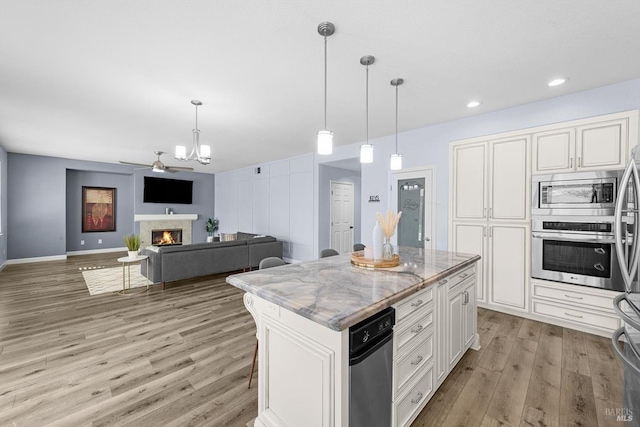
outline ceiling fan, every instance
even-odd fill
[[[161,151],[153,151],[159,158],[150,165],[122,161],[118,161],[123,164],[137,166],[141,166],[140,170],[141,169],[152,169],[153,172],[165,172],[174,173],[180,171],[193,171],[194,169],[189,167],[185,167],[165,166],[160,160],[160,156],[165,153]]]

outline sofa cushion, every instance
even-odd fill
[[[262,236],[260,237],[256,236],[256,237],[246,240],[246,243],[249,245],[260,243],[275,242],[276,240],[277,239],[271,236]]]
[[[245,241],[227,241],[223,242],[210,242],[182,245],[160,246],[159,249],[159,253],[167,253],[188,251],[205,249],[209,249],[213,247],[222,247],[244,245],[248,243]]]

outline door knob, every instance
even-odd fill
[[[354,229],[354,226],[351,226],[348,228],[353,229]]]

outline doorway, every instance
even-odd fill
[[[351,253],[354,241],[354,184],[348,182],[330,181],[330,188],[331,193],[330,214],[331,221],[330,228],[330,234],[331,238],[330,247],[340,253]]]
[[[398,212],[402,211],[402,215],[397,228],[393,243],[399,246],[404,246],[431,249],[435,249],[436,209],[434,200],[435,190],[435,177],[434,167],[425,167],[400,171],[391,173],[391,208]]]

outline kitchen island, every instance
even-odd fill
[[[384,269],[367,269],[352,265],[348,254],[229,276],[226,282],[246,291],[243,302],[256,321],[259,344],[258,394],[258,415],[255,426],[349,426],[349,328],[389,307],[395,308],[393,355],[392,425],[407,425],[414,419],[468,348],[480,348],[476,328],[475,281],[475,264],[480,256],[474,255],[400,247],[400,266]]]

